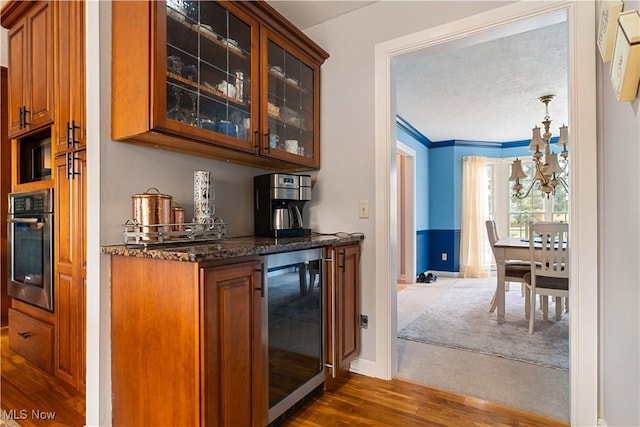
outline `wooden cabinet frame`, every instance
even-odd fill
[[[204,157],[219,159],[241,164],[285,171],[299,171],[319,168],[319,67],[329,55],[285,20],[264,2],[218,2],[221,6],[251,26],[251,124],[249,140],[242,140],[199,127],[191,126],[167,118],[166,91],[167,69],[166,36],[167,10],[165,2],[138,2],[114,1],[112,11],[113,21],[112,36],[112,139]],[[262,99],[261,88],[266,68],[259,54],[262,49],[260,39],[265,32],[280,38],[286,47],[314,67],[317,75],[314,87],[315,96],[314,143],[315,157],[309,158],[279,150],[272,152],[263,143],[265,122],[260,118],[266,116],[266,100]]]
[[[8,104],[9,112],[8,134],[10,139],[26,135],[53,123],[54,99],[53,50],[54,26],[53,21],[52,2],[40,1],[37,2],[16,2],[8,4],[2,11],[1,21],[3,26],[9,29],[8,37],[9,57],[9,99]]]

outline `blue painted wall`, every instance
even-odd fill
[[[416,216],[417,237],[416,260],[418,273],[429,270],[459,272],[459,258],[462,196],[462,157],[467,156],[481,156],[499,158],[519,156],[525,158],[530,156],[528,149],[528,141],[517,141],[506,143],[492,143],[476,141],[454,141],[432,142],[402,119],[398,118],[397,139],[416,151]],[[442,253],[446,253],[447,261],[442,260]]]

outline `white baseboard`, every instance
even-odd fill
[[[458,272],[443,271],[429,270],[428,269],[427,273],[431,273],[437,276],[448,277],[456,277],[454,278],[462,277],[462,273]]]
[[[597,423],[598,427],[607,427],[607,425],[606,421],[602,418],[598,418],[598,419]]]
[[[350,371],[356,373],[371,377],[375,377],[376,367],[376,363],[373,361],[358,358],[351,362],[350,367]]]

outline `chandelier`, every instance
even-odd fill
[[[560,174],[566,170],[568,163],[568,127],[564,125],[559,128],[560,134],[555,144],[563,150],[559,153],[553,153],[551,149],[551,134],[549,130],[551,122],[548,105],[556,95],[546,95],[539,98],[539,101],[545,104],[545,116],[543,121],[544,133],[540,134],[542,129],[537,126],[533,127],[533,136],[528,149],[534,153],[532,157],[535,168],[535,172],[529,188],[524,193],[520,179],[528,178],[522,168],[521,160],[517,158],[513,161],[510,181],[515,181],[513,188],[513,197],[520,199],[527,198],[534,187],[541,190],[541,194],[549,198],[551,194],[555,194],[556,187],[560,185],[568,192],[567,182]],[[561,156],[560,162],[557,154]]]

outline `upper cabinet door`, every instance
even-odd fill
[[[49,2],[34,2],[21,18],[10,25],[8,38],[9,58],[9,137],[14,138],[53,123],[53,104],[54,100],[53,81],[53,31],[51,6]]]
[[[56,90],[55,94],[57,107],[55,116],[56,130],[55,134],[56,154],[60,154],[68,150],[83,149],[86,145],[85,108],[85,80],[84,1],[62,1],[54,3],[56,22],[60,23],[56,40],[57,51],[55,73]]]
[[[275,33],[264,28],[262,42],[262,73],[263,85],[262,104],[263,116],[261,150],[266,155],[314,168],[319,168],[319,83],[320,67],[302,52]]]
[[[256,140],[259,89],[252,83],[258,81],[258,53],[257,44],[259,27],[256,21],[230,3],[169,0],[165,5],[159,2],[156,10],[158,26],[155,63],[153,70],[153,83],[158,97],[153,104],[153,121],[155,126],[206,139],[214,132],[216,143],[250,151],[257,151]]]

